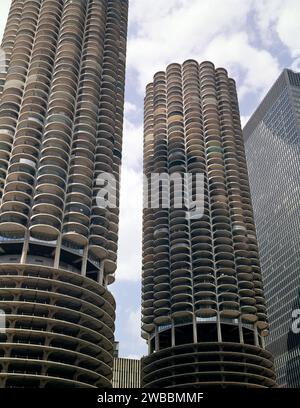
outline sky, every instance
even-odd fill
[[[117,322],[116,339],[120,341],[120,356],[135,358],[145,354],[147,349],[145,342],[140,336],[140,320],[142,253],[141,243],[142,237],[142,158],[143,132],[143,98],[146,84],[152,81],[155,72],[165,69],[168,64],[174,62],[182,63],[185,59],[210,60],[218,67],[223,66],[237,82],[242,124],[245,124],[281,71],[285,67],[300,71],[300,0],[129,0],[129,26],[127,56],[126,96],[123,145],[123,159],[121,189],[121,203],[118,266],[116,274],[116,282],[109,288],[115,296],[117,304]],[[2,34],[11,0],[1,0],[0,11],[0,31]]]

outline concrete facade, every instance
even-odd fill
[[[0,85],[0,307],[6,314],[6,333],[0,335],[0,383],[2,387],[110,387],[112,378],[115,302],[107,287],[113,282],[116,265],[118,230],[118,209],[100,209],[95,201],[99,190],[96,179],[103,172],[112,173],[118,181],[121,162],[128,0],[13,0],[2,44],[6,57],[6,74],[2,75]],[[114,194],[118,195],[118,184]]]
[[[190,218],[186,216],[190,208],[186,204],[176,209],[172,195],[169,208],[144,209],[143,234],[143,270],[142,323],[143,336],[149,344],[149,355],[142,360],[142,387],[157,387],[276,387],[276,382],[271,354],[265,348],[265,338],[268,334],[268,326],[253,214],[235,82],[229,78],[225,69],[221,68],[216,69],[212,63],[189,60],[182,65],[170,64],[166,71],[155,74],[153,82],[147,86],[145,101],[144,146],[144,173],[148,176],[154,173],[204,174],[204,214],[198,218]],[[196,186],[193,180],[189,194],[190,201],[196,199]]]

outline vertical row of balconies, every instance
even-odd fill
[[[107,14],[104,55],[103,54],[102,83],[100,97],[99,123],[97,131],[97,141],[96,160],[94,170],[93,207],[92,208],[92,223],[95,227],[90,238],[94,248],[103,246],[107,250],[104,270],[108,275],[108,284],[114,280],[114,274],[116,267],[116,259],[118,236],[119,198],[119,185],[122,150],[123,111],[124,97],[125,63],[126,40],[127,24],[127,2],[109,0],[107,6]],[[116,182],[115,189],[112,196],[116,203],[116,208],[99,209],[96,202],[96,197],[100,187],[98,186],[97,179],[102,172],[110,174],[114,176]],[[97,243],[99,239],[99,233],[98,228],[106,228],[106,234],[101,234],[106,241]],[[103,225],[103,219],[108,221],[108,225]]]
[[[1,192],[2,202],[18,201],[10,191],[6,197],[4,187],[7,173],[18,171],[18,161],[13,159],[11,155],[16,128],[20,113],[20,106],[22,101],[29,65],[38,18],[40,10],[40,2],[34,1],[23,3],[23,6],[16,9],[17,14],[17,18],[13,19],[13,23],[9,20],[5,35],[7,36],[10,48],[9,63],[5,82],[2,93],[0,111],[0,124],[1,144],[0,148],[1,170]],[[17,211],[17,214],[11,214],[13,221],[17,221],[20,226],[18,230],[22,230],[22,226],[26,223],[26,215],[25,217]],[[5,207],[1,215],[0,221],[6,223],[10,218]],[[18,196],[23,203],[22,191]],[[6,43],[6,36],[2,42]],[[15,8],[13,5],[12,13]]]
[[[142,305],[143,313],[143,322],[142,326],[144,331],[143,336],[149,331],[151,332],[154,328],[153,320],[154,286],[154,238],[157,234],[157,232],[154,236],[153,216],[153,212],[151,208],[144,208],[143,213],[143,272],[142,276],[143,282]],[[154,97],[154,84],[148,84],[146,95],[144,102],[144,175],[149,179],[154,171]],[[149,190],[144,192],[145,198],[149,207],[148,201],[150,188],[147,189]],[[168,228],[166,228],[167,234],[168,232]]]
[[[13,49],[20,21],[24,4],[24,0],[13,0],[11,4],[6,26],[5,31],[1,45],[1,59],[0,82],[0,101],[3,90],[3,88],[6,78],[6,74],[10,63],[12,51]]]
[[[193,285],[184,283],[180,278],[187,280],[192,279],[192,257],[190,245],[190,228],[189,221],[186,216],[186,212],[189,208],[185,201],[185,196],[183,197],[182,208],[174,208],[175,197],[173,195],[180,193],[177,188],[172,186],[170,191],[171,195],[169,215],[170,263],[170,268],[171,272],[170,281],[171,296],[170,301],[170,312],[172,319],[191,319],[193,312]],[[168,171],[170,175],[175,174],[187,174],[186,140],[185,135],[184,112],[182,69],[179,64],[172,64],[167,67],[166,73],[167,77],[167,108],[168,152]]]
[[[164,322],[170,311],[170,294],[169,285],[170,253],[168,232],[169,216],[168,208],[161,211],[155,211],[152,213],[153,243],[154,248],[153,255],[153,264],[154,268],[153,283],[153,308],[152,312],[155,324],[159,322]],[[153,167],[153,173],[168,173],[168,151],[167,128],[166,117],[167,119],[166,99],[167,83],[165,72],[158,72],[154,77],[153,90],[154,94],[153,107],[153,113],[154,135],[155,135],[153,156],[154,160]],[[154,199],[159,201],[158,192],[155,192]]]
[[[204,79],[199,81],[200,72],[199,65],[194,61],[187,61],[183,64],[182,71],[183,87],[184,91],[183,95],[185,114],[185,133],[186,137],[188,172],[194,175],[198,173],[204,174],[203,217],[190,220],[190,237],[192,256],[192,261],[194,301],[194,308],[196,317],[211,317],[216,315],[216,285],[214,273],[213,256],[213,244],[210,218],[207,169],[210,158],[208,156],[206,161],[206,142],[208,147],[212,144],[212,139],[209,134],[205,137],[204,131],[203,116],[208,108],[204,100],[201,107],[202,90],[207,84]],[[197,200],[194,181],[192,185],[191,198],[193,201]]]
[[[38,213],[35,218],[31,217],[31,234],[34,238],[49,241],[56,241],[65,228],[64,209],[71,202],[80,202],[80,199],[73,199],[68,182],[68,171],[72,164],[70,160],[73,134],[74,118],[82,51],[82,38],[85,26],[85,13],[86,5],[82,2],[68,3],[62,10],[61,22],[56,51],[53,62],[54,70],[50,89],[48,93],[48,103],[44,126],[44,132],[41,144],[40,157],[38,168],[38,175],[33,204],[33,211],[37,209]],[[39,175],[48,175],[47,179]],[[39,206],[34,205],[38,200]]]
[[[23,203],[27,205],[27,212],[23,211],[22,215],[27,217],[27,222],[23,222],[25,238],[26,232],[26,227],[30,226],[30,235],[34,238],[40,238],[39,234],[47,236],[47,230],[41,230],[42,221],[50,217],[54,226],[59,215],[60,207],[56,201],[60,202],[61,192],[57,182],[51,190],[51,173],[48,160],[50,144],[43,141],[44,122],[47,109],[47,101],[50,89],[53,70],[53,64],[57,42],[57,36],[62,10],[61,2],[56,4],[52,1],[44,1],[41,7],[33,43],[33,48],[30,58],[18,123],[15,135],[11,161],[13,160],[17,165],[15,169],[9,169],[7,178],[14,175],[17,183],[16,191],[22,191],[24,197]],[[54,227],[49,233],[53,240]],[[64,168],[59,161],[57,167]],[[22,175],[20,180],[20,173],[26,173]]]
[[[239,319],[244,324],[256,324],[260,332],[267,328],[255,232],[241,129],[234,81],[229,79],[225,69],[216,69],[211,62],[198,63],[189,59],[182,65],[172,64],[167,67],[166,73],[160,72],[155,75],[153,84],[148,85],[145,103],[145,172],[148,177],[151,172],[174,174],[204,173],[204,203],[203,216],[189,219],[185,216],[188,209],[183,202],[182,209],[174,208],[171,188],[171,209],[144,210],[144,254],[143,317],[144,329],[149,333],[153,333],[155,325],[165,325],[179,318],[189,322],[194,317],[204,318]],[[197,199],[194,178],[188,198],[191,202]]]

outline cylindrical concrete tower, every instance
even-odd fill
[[[264,337],[268,332],[268,327],[247,171],[235,83],[222,68],[217,69],[209,62],[198,63],[189,59],[182,65],[170,64],[165,72],[158,72],[147,87],[145,103],[144,156],[144,170],[150,184],[150,176],[154,173],[193,175],[193,181],[184,193],[190,202],[197,198],[196,174],[204,174],[204,204],[203,215],[190,216],[188,205],[176,208],[173,194],[177,187],[171,187],[170,208],[149,208],[144,210],[143,259],[143,293],[142,297],[143,315],[143,335],[148,341],[149,355],[144,358],[142,366],[143,387],[274,387],[276,383],[271,355],[264,347]]]
[[[0,176],[1,187],[0,218],[0,309],[6,312],[6,331],[0,334],[0,387],[95,387],[110,386],[112,378],[115,302],[107,287],[114,280],[118,234],[118,198],[116,208],[99,208],[96,199],[100,187],[96,178],[104,172],[114,175],[117,180],[115,192],[118,196],[119,168],[121,162],[128,0],[13,0],[1,48],[6,52],[6,69],[0,84]]]

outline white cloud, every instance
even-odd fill
[[[145,340],[142,339],[140,335],[141,331],[141,308],[137,308],[139,309],[133,310],[127,309],[128,316],[128,320],[126,322],[126,331],[127,339],[126,337],[127,347],[130,351],[128,353],[125,357],[130,358],[140,358],[145,352]]]
[[[214,61],[216,65],[225,67],[229,72],[239,83],[239,95],[241,99],[249,93],[257,93],[261,95],[265,93],[276,79],[280,73],[280,68],[276,59],[266,50],[256,48],[250,44],[247,33],[243,32],[238,32],[228,36],[224,35],[217,36],[214,40],[211,41],[204,53],[206,59]]]
[[[276,34],[276,29],[275,24],[278,18],[283,2],[282,0],[254,0],[253,5],[253,11],[254,11],[256,27],[255,28],[259,35],[259,41],[266,46],[272,45],[274,41]]]
[[[140,169],[142,165],[143,155],[143,124],[135,124],[128,120],[128,113],[124,121],[123,143],[123,163],[124,167],[127,167],[133,169]]]
[[[130,311],[128,321],[128,330],[129,334],[135,334],[137,330],[140,330],[141,328],[141,322],[140,324],[141,318],[141,308],[136,309],[138,310]]]
[[[121,178],[120,207],[119,249],[118,254],[118,262],[117,279],[122,280],[137,281],[141,279],[142,259],[142,222],[143,190],[142,158],[143,150],[143,130],[142,125],[135,125],[127,119],[125,119],[123,141],[123,160]],[[130,102],[127,106],[127,110],[136,110]]]
[[[0,11],[1,16],[3,16],[0,19],[0,37],[1,39],[4,31],[4,30],[10,5],[11,5],[11,0],[1,0]]]
[[[136,105],[128,101],[125,101],[124,108],[124,114],[126,118],[129,114],[137,112],[139,109]]]
[[[152,81],[155,72],[164,69],[169,62],[181,62],[186,59],[191,58],[202,60],[208,44],[215,38],[221,35],[227,36],[245,29],[248,13],[251,7],[251,2],[236,0],[204,0],[200,2],[196,0],[172,0],[168,1],[158,0],[159,7],[153,7],[152,3],[146,0],[133,0],[131,4],[130,20],[135,28],[129,39],[128,50],[128,67],[137,71],[140,91],[144,92],[145,83]]]
[[[143,182],[141,173],[124,166],[122,170],[121,187],[121,200],[120,217],[119,242],[118,261],[117,280],[123,280],[136,281],[141,280],[142,260],[142,202],[143,198],[142,183]]]
[[[139,360],[141,357],[141,355],[135,354],[130,354],[125,357],[126,358],[130,359]]]
[[[299,0],[254,0],[254,8],[256,15],[256,20],[257,26],[260,32],[260,39],[263,44],[270,45],[275,42],[276,37],[286,46],[291,56],[296,56],[300,55],[300,47],[299,43],[300,33],[299,17],[300,13],[300,4]],[[280,51],[281,56],[286,52],[283,48]]]
[[[300,13],[300,4],[299,0],[289,0],[282,3],[282,7],[278,18],[277,27],[277,31],[279,36],[281,40],[289,49],[292,55],[300,55],[300,43],[299,45],[300,31],[299,19]]]

